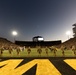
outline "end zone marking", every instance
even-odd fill
[[[0,75],[5,75],[6,74],[6,75],[21,75],[30,69],[30,68],[37,64],[37,70],[36,70],[36,75],[61,75],[61,73],[53,65],[48,59],[35,59],[27,63],[26,63],[21,66],[20,67],[16,68],[18,64],[19,65],[23,61],[23,59],[10,59],[10,60],[2,61],[0,62],[0,66],[5,65],[4,67],[0,68]],[[16,68],[16,69],[15,68]]]
[[[68,64],[70,66],[75,70],[76,70],[76,59],[67,59],[63,61]]]
[[[0,62],[0,66],[6,65],[4,67],[0,68],[0,75],[6,75],[4,74],[8,75],[12,75],[12,72],[16,67],[18,65],[23,61],[23,59],[19,60],[20,59],[9,59],[11,60],[2,61]]]
[[[37,66],[36,75],[61,75],[61,74],[54,66],[48,59],[41,59],[43,60],[39,59],[37,61],[38,65]]]

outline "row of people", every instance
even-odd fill
[[[9,53],[12,54],[12,51],[15,50],[16,50],[18,56],[20,53],[20,52],[25,50],[25,46],[23,47],[14,47],[14,49],[11,45],[8,49]],[[48,51],[50,48],[51,53],[53,51],[55,56],[56,56],[57,48],[53,46],[49,47],[51,48],[46,47],[45,50],[45,51],[48,56]],[[61,46],[62,54],[64,57],[65,53],[65,47],[63,46]],[[6,49],[3,47],[4,46],[0,47],[0,55],[4,53],[2,52]],[[73,47],[71,48],[75,55],[76,55],[76,50],[75,46],[71,46]],[[40,56],[42,52],[42,49],[39,47],[37,50],[37,51],[39,54]],[[31,54],[31,50],[30,46],[27,50],[29,56],[30,52]]]

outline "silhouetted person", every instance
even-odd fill
[[[30,46],[27,50],[28,54],[28,56],[31,52]]]
[[[66,47],[62,46],[61,45],[62,55],[65,56],[65,51],[64,53],[65,48]]]
[[[75,46],[72,46],[72,50],[74,53],[75,56],[76,54],[76,50]]]
[[[25,45],[22,49],[23,52],[25,49]]]
[[[41,48],[38,48],[37,52],[38,52],[41,57],[42,50],[41,49]]]
[[[4,54],[3,53],[3,49],[4,51],[3,45],[0,49],[0,55]]]
[[[56,49],[54,49],[54,54],[56,57]]]
[[[9,54],[12,54],[13,49],[11,48],[13,47],[9,47],[8,52],[9,50]]]
[[[65,56],[64,50],[62,50],[62,55]]]
[[[18,46],[17,48],[16,52],[17,50],[17,55],[21,54],[20,53],[20,48]]]
[[[11,53],[12,55],[12,50],[11,49],[8,50],[10,55]]]
[[[54,51],[54,56],[56,56],[56,50],[57,52],[56,47],[52,46],[51,45],[50,49],[53,53]]]
[[[45,50],[47,55],[48,55],[48,48],[46,46]]]

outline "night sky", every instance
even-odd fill
[[[43,36],[46,42],[47,41],[59,40],[66,41],[68,38],[66,34],[65,35],[66,31],[70,30],[72,33],[73,24],[76,23],[76,0],[0,0],[0,37],[2,37],[6,38],[11,41],[13,41],[13,37],[14,38],[12,34],[10,33],[14,30],[16,30],[18,33],[17,37],[16,35],[16,40],[32,41],[32,37],[37,36]],[[73,34],[71,34],[70,36],[71,38]]]

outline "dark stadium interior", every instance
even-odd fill
[[[34,47],[39,46],[44,47],[48,46],[49,47],[54,45],[58,45],[62,43],[61,40],[57,40],[59,41],[43,41],[39,42],[29,41],[15,41],[15,44],[28,47],[31,46],[29,47]]]

